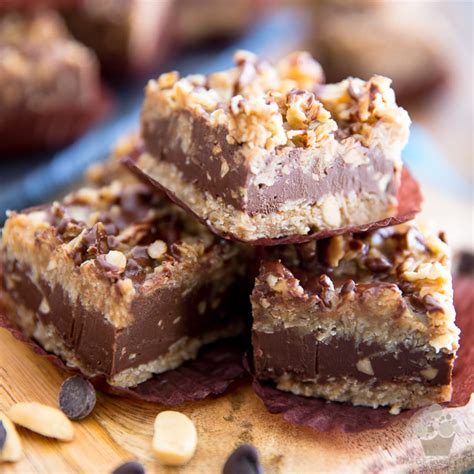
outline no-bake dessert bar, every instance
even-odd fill
[[[459,331],[456,326],[448,249],[443,237],[417,228],[412,222],[363,234],[348,234],[302,245],[276,248],[265,254],[252,296],[253,318],[252,340],[255,374],[258,379],[274,381],[279,389],[301,395],[373,407],[390,406],[392,412],[451,400],[451,374],[457,348]]]
[[[315,230],[332,229],[370,223],[393,215],[397,208],[397,196],[402,170],[401,151],[407,140],[410,121],[406,111],[397,106],[389,78],[374,76],[367,81],[351,78],[336,84],[323,84],[323,73],[319,64],[306,53],[296,51],[274,65],[247,52],[240,51],[234,56],[235,68],[207,75],[192,75],[181,78],[177,72],[166,73],[148,83],[142,115],[142,134],[145,150],[134,159],[134,165],[144,177],[157,187],[165,190],[172,199],[192,212],[219,235],[248,242],[307,234]]]
[[[182,210],[150,192],[143,184],[116,180],[103,187],[85,187],[68,195],[63,201],[19,212],[11,212],[5,225],[0,250],[0,301],[15,324],[49,351],[61,356],[68,364],[77,367],[87,376],[104,376],[109,384],[124,387],[137,385],[157,373],[176,368],[185,360],[194,358],[202,345],[221,338],[238,334],[242,328],[242,278],[245,268],[245,260],[238,245],[220,240],[195,220],[187,217]]]
[[[227,0],[201,0],[197,3],[193,0],[174,0],[175,18],[174,33],[180,45],[191,46],[229,41],[239,36],[257,22],[271,10],[273,0],[234,0],[230,9]]]
[[[108,104],[100,83],[99,66],[94,53],[72,39],[68,33],[60,17],[50,11],[42,11],[29,14],[9,13],[0,17],[0,152],[21,152],[58,147],[71,141],[82,133],[107,110]]]
[[[349,74],[358,77],[368,77],[375,73],[391,77],[399,102],[405,104],[425,98],[446,85],[453,73],[452,51],[448,46],[453,40],[453,35],[440,13],[431,3],[377,2],[370,1],[348,2],[327,1],[329,2],[311,2],[312,14],[312,28],[308,30],[308,47],[320,61],[330,81],[339,81]]]
[[[76,1],[64,6],[61,10],[69,29],[76,39],[95,51],[101,64],[102,71],[110,77],[115,78],[121,78],[132,75],[140,75],[153,69],[168,53],[170,46],[169,18],[173,1],[169,0],[152,1],[148,0],[129,0],[125,1],[109,0],[99,1]]]

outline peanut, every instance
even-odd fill
[[[150,257],[150,258],[158,260],[165,256],[167,251],[167,245],[164,241],[160,240],[157,240],[148,246],[147,252]]]
[[[64,441],[71,441],[74,437],[74,427],[68,418],[58,409],[35,402],[24,402],[13,405],[10,409],[8,413],[9,418],[15,423],[37,433],[42,435]]]
[[[192,421],[185,415],[175,411],[162,411],[156,418],[154,426],[154,435],[152,443],[152,448],[155,455],[162,463],[169,465],[183,465],[189,461],[193,456],[197,445],[197,431]]]

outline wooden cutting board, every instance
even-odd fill
[[[457,472],[474,466],[474,397],[467,407],[452,409],[459,419],[465,420],[456,436],[449,456],[428,457],[424,455],[421,443],[414,433],[412,423],[402,421],[394,423],[389,428],[358,433],[316,433],[308,429],[287,424],[279,415],[270,415],[248,386],[244,385],[222,398],[194,403],[175,408],[191,417],[197,426],[199,442],[195,457],[184,468],[167,468],[152,458],[150,451],[153,422],[156,414],[164,408],[154,404],[125,400],[99,394],[97,406],[92,415],[83,422],[75,423],[77,437],[69,444],[43,438],[25,429],[18,429],[24,445],[24,457],[18,464],[0,464],[0,473],[108,473],[124,461],[135,459],[143,463],[149,473],[219,473],[229,453],[241,443],[252,443],[258,447],[267,474],[327,472],[379,472],[385,469],[420,469],[432,472]],[[16,401],[37,401],[57,407],[58,389],[66,374],[14,339],[3,328],[0,332],[0,410],[4,411]]]

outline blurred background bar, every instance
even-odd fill
[[[168,70],[179,70],[182,74],[207,72],[227,68],[236,49],[247,49],[271,58],[296,49],[307,49],[322,63],[329,81],[336,81],[350,75],[366,78],[376,72],[393,78],[398,100],[408,109],[415,123],[403,157],[419,180],[426,185],[472,205],[473,154],[472,77],[473,53],[472,2],[405,2],[358,0],[233,0],[155,0],[1,0],[0,5],[0,217],[0,222],[8,209],[18,209],[53,199],[76,183],[90,164],[104,159],[120,136],[137,127],[146,79]]]

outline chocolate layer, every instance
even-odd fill
[[[312,380],[327,381],[331,378],[348,377],[364,382],[374,377],[379,382],[403,380],[417,378],[431,385],[448,385],[451,378],[451,367],[454,355],[442,353],[430,353],[428,360],[426,351],[399,344],[395,350],[388,351],[378,343],[358,343],[353,339],[345,339],[333,337],[323,342],[318,341],[316,332],[305,332],[302,328],[292,327],[283,329],[278,329],[271,333],[253,331],[253,341],[254,361],[256,376],[262,379],[273,379],[285,374],[292,374],[302,381]],[[374,375],[364,373],[357,369],[357,363],[364,358],[369,358]],[[437,370],[436,376],[429,381],[420,373],[429,367]]]
[[[398,191],[398,212],[393,216],[367,224],[347,226],[336,229],[325,229],[311,232],[305,235],[296,234],[277,238],[261,238],[253,240],[244,239],[236,235],[221,232],[207,220],[198,214],[172,192],[142,170],[137,163],[142,150],[138,149],[128,155],[121,158],[121,162],[130,170],[133,175],[158,193],[165,195],[170,201],[176,204],[208,228],[214,234],[222,238],[257,246],[271,247],[286,244],[301,244],[334,236],[350,233],[371,231],[400,224],[412,220],[421,209],[422,199],[419,185],[410,174],[405,166],[402,171],[401,185]]]
[[[253,216],[257,214],[269,214],[277,211],[286,201],[303,200],[313,203],[319,200],[324,195],[337,193],[362,192],[396,196],[398,183],[393,180],[394,173],[393,163],[385,158],[383,152],[376,149],[367,151],[367,164],[355,166],[346,163],[342,157],[336,157],[333,165],[322,174],[318,169],[319,151],[306,151],[302,148],[289,148],[281,154],[269,153],[266,159],[268,164],[274,161],[282,162],[279,173],[273,185],[256,184],[248,161],[242,153],[239,145],[227,143],[227,129],[223,126],[211,127],[203,117],[197,117],[186,111],[181,111],[168,118],[142,122],[142,133],[146,150],[158,160],[174,164],[182,173],[185,179],[194,184],[202,191],[221,198],[226,203]],[[379,182],[374,176],[380,174],[392,176],[386,191],[379,188]],[[315,163],[308,173],[301,169],[302,156],[307,159],[309,154]],[[290,169],[289,174],[284,174],[283,169]]]
[[[42,280],[39,289],[28,276],[28,269],[20,268],[17,262],[6,262],[6,274],[15,275],[15,279],[8,279],[14,286],[8,290],[12,298],[34,312],[39,321],[55,328],[67,348],[71,350],[85,367],[96,373],[112,376],[128,368],[133,367],[152,361],[165,354],[171,345],[183,337],[200,337],[207,333],[224,328],[229,323],[231,314],[238,314],[244,300],[236,287],[230,289],[222,304],[213,309],[211,304],[206,304],[206,309],[201,315],[198,311],[199,303],[208,299],[212,284],[199,285],[183,296],[181,287],[156,288],[141,295],[133,302],[131,312],[134,318],[132,324],[119,331],[106,318],[104,314],[87,309],[79,302],[73,304],[63,288],[59,286],[50,287],[46,281]],[[48,303],[49,309],[46,313],[40,310],[40,304],[44,297]],[[4,276],[3,287],[7,287]]]

